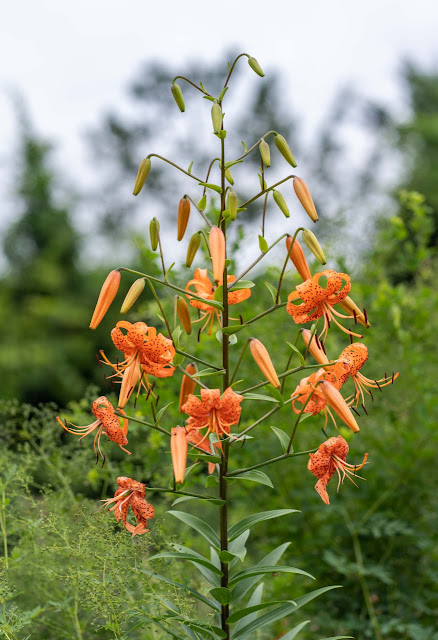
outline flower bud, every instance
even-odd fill
[[[187,460],[187,445],[186,430],[182,427],[178,426],[171,429],[171,455],[175,481],[176,483],[181,484],[184,482],[184,478]]]
[[[273,196],[274,200],[278,206],[285,216],[286,218],[290,218],[290,213],[285,200],[282,194],[278,191],[274,189],[273,192]]]
[[[288,144],[283,136],[277,133],[274,138],[275,143],[278,149],[283,156],[286,160],[292,167],[296,167],[297,165]]]
[[[183,377],[180,389],[179,406],[179,411],[182,412],[182,407],[186,402],[189,395],[194,393],[196,387],[196,383],[192,379],[185,375]],[[186,372],[193,376],[197,373],[197,368],[195,363],[191,363],[185,367]]]
[[[188,306],[185,299],[180,296],[176,296],[176,308],[178,316],[182,326],[185,332],[189,335],[191,334],[192,328],[190,314]]]
[[[120,314],[124,314],[131,308],[138,298],[142,292],[145,286],[145,278],[139,278],[132,284],[124,300],[120,310]]]
[[[137,196],[142,189],[150,171],[151,167],[151,161],[149,157],[145,157],[141,162],[138,171],[133,191],[133,195]]]
[[[234,185],[234,181],[233,177],[229,168],[226,168],[225,171],[225,177],[228,182],[232,185]]]
[[[180,241],[183,239],[186,230],[190,215],[190,200],[185,196],[180,200],[178,209],[177,230],[177,240]]]
[[[222,128],[222,111],[220,105],[216,102],[212,105],[211,114],[212,122],[213,126],[213,130],[215,134],[219,134]]]
[[[226,252],[225,243],[225,237],[221,229],[214,225],[210,230],[209,235],[209,245],[212,263],[213,275],[215,281],[221,283],[223,278],[223,273],[225,265]]]
[[[358,432],[360,429],[354,417],[342,395],[334,385],[327,381],[322,381],[318,386],[321,390],[323,395],[326,400],[328,405],[332,408],[348,427],[354,432]]]
[[[260,76],[263,77],[265,75],[258,62],[254,57],[248,57],[248,63],[252,70]]]
[[[324,265],[326,264],[326,259],[323,251],[315,235],[310,230],[304,229],[302,232],[302,238],[306,244],[321,264]]]
[[[230,189],[229,192],[228,197],[228,201],[227,205],[231,220],[235,220],[236,219],[238,204],[237,194],[233,191],[235,190]]]
[[[204,211],[206,207],[207,202],[207,198],[206,194],[204,194],[198,203],[198,208],[200,211]]]
[[[195,257],[200,245],[201,241],[201,232],[196,232],[198,233],[193,234],[190,239],[187,251],[186,260],[186,267],[190,267]]]
[[[171,91],[175,101],[181,112],[185,112],[185,107],[183,95],[182,91],[180,87],[177,83],[173,83],[171,86]]]
[[[357,321],[363,326],[367,328],[371,326],[368,320],[360,309],[356,304],[351,298],[347,296],[346,298],[338,303],[347,313],[353,317],[355,317]]]
[[[114,270],[109,273],[102,286],[91,321],[89,327],[95,330],[102,320],[116,295],[119,287],[121,275],[119,270]]]
[[[265,180],[263,179],[261,174],[258,174],[260,185],[260,187],[262,191],[267,189],[267,185]]]
[[[318,216],[313,200],[306,184],[302,179],[298,177],[294,177],[293,182],[293,186],[296,194],[306,212],[312,220],[314,222],[318,221]]]
[[[290,251],[291,244],[293,239],[291,235],[286,238],[286,247],[290,258],[294,264],[299,274],[304,281],[312,277],[307,262],[300,244],[296,238]]]
[[[254,360],[267,380],[276,388],[280,388],[280,382],[268,352],[264,345],[257,339],[251,338],[250,341],[250,349]]]
[[[302,337],[305,344],[308,350],[316,361],[320,364],[324,365],[329,363],[328,359],[320,343],[315,334],[310,342],[311,332],[307,329],[302,329]]]
[[[263,139],[262,139],[259,145],[259,151],[263,162],[266,167],[270,167],[271,162],[270,159],[270,148],[267,142]]]
[[[159,231],[160,227],[159,222],[155,217],[151,220],[150,225],[150,241],[152,250],[154,251],[157,249],[159,238]]]

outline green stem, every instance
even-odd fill
[[[147,279],[147,281],[153,295],[153,296],[157,303],[161,312],[170,339],[172,339],[172,332],[168,321],[160,300],[156,293],[155,289],[149,279]],[[160,244],[160,253],[161,251],[161,242]],[[164,269],[164,265],[163,263],[163,267]]]
[[[274,184],[260,191],[257,195],[240,205],[242,208],[246,207],[253,202],[262,196],[266,193],[272,190],[276,187],[290,179],[296,178],[296,174],[292,174]]]
[[[173,162],[162,156],[158,154],[152,153],[154,154],[149,154],[148,158],[156,157],[161,160],[169,164],[185,174],[198,182],[202,182],[202,179],[197,177],[185,170],[181,167]]]
[[[261,253],[259,257],[232,282],[228,285],[228,289],[230,289],[248,273],[255,266],[256,266],[259,261],[263,259],[272,248],[278,244],[281,240],[289,235],[286,233],[281,236],[271,245],[270,245],[265,253]]]
[[[266,133],[259,139],[242,155],[232,162],[236,163],[243,160],[246,157],[259,146],[260,142],[264,139],[269,135],[277,133],[276,131],[272,130],[271,130]]]
[[[274,305],[263,312],[254,317],[249,320],[244,322],[244,324],[251,324],[255,322],[261,318],[269,314],[278,309],[286,306],[288,302],[283,302],[285,303],[274,304]]]
[[[231,377],[230,381],[230,385],[232,385],[238,370],[250,341],[250,338],[247,338],[242,348],[238,359]]]
[[[283,408],[278,405],[265,414],[239,434],[239,438],[244,435],[248,433],[266,419],[274,414],[280,409]],[[229,444],[233,444],[233,442],[237,442],[239,440],[234,441]]]
[[[259,463],[249,467],[241,469],[238,469],[227,474],[228,478],[240,475],[245,472],[257,469],[288,458],[300,456],[315,452],[318,448],[314,448],[314,449],[292,453],[285,453],[281,455]]]
[[[173,493],[186,496],[194,497],[207,500],[212,500],[217,498],[214,496],[207,496],[191,492],[175,489],[170,489],[159,487],[147,487],[146,490],[152,492]]]
[[[186,194],[185,197],[187,197],[196,209],[206,223],[210,228],[213,226],[209,219],[206,216],[203,211],[200,210],[197,205],[194,201],[190,196]]]
[[[283,266],[280,276],[276,296],[275,303],[278,304],[280,297],[281,288],[287,264],[291,254],[295,240],[299,231],[303,231],[305,228],[299,227],[296,231],[294,235],[286,257]]]
[[[229,81],[234,70],[235,66],[237,62],[241,57],[245,56],[249,58],[250,57],[249,54],[245,53],[242,53],[237,56],[230,68],[226,80],[224,84],[224,88],[227,87]]]
[[[188,359],[193,360],[210,368],[220,371],[222,367],[218,367],[193,355],[179,349],[175,348],[176,353],[178,353],[187,357]]]
[[[290,370],[284,372],[278,375],[278,377],[280,380],[285,378],[292,374],[310,369],[318,369],[322,367],[319,363],[314,365],[308,365],[304,366],[300,365],[300,366]],[[239,392],[239,394],[243,395],[254,390],[264,386],[270,382],[266,380],[262,382],[252,386]],[[334,362],[329,364],[333,365],[338,361],[333,361]]]
[[[172,83],[173,84],[176,80],[180,79],[183,80],[192,86],[205,95],[208,96],[212,97],[210,94],[197,85],[192,81],[185,77],[180,75],[178,75],[173,78]]]
[[[208,389],[208,386],[203,383],[194,375],[189,374],[181,365],[177,365],[178,370],[183,373],[183,375],[189,378],[198,385],[202,388],[207,389]]]
[[[171,435],[170,431],[167,430],[163,428],[158,425],[151,423],[136,417],[130,416],[125,415],[120,412],[116,410],[115,409],[115,414],[121,417],[144,425],[161,432],[169,436]]]

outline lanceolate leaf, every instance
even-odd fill
[[[213,601],[209,599],[200,593],[196,590],[192,588],[177,582],[173,581],[166,577],[151,571],[144,569],[140,569],[141,572],[167,584],[174,586],[180,589],[189,593],[202,602],[217,611],[220,611],[220,607]]]
[[[243,570],[236,574],[230,579],[229,584],[231,586],[244,579],[252,576],[276,573],[291,573],[303,575],[315,579],[312,575],[300,569],[283,565],[257,565],[253,568]]]
[[[298,634],[310,621],[310,619],[299,624],[278,639],[279,640],[294,640],[294,639]]]
[[[211,526],[199,518],[190,514],[184,512],[176,511],[172,511],[167,512],[180,520],[200,533],[210,544],[218,549],[220,548],[220,541],[218,536]]]
[[[263,609],[271,607],[275,605],[287,603],[296,605],[295,601],[289,601],[284,600],[280,601],[273,601],[269,602],[261,603],[257,605],[251,606],[233,613],[227,620],[227,624],[231,624],[251,614]]]
[[[209,592],[221,605],[224,604],[224,605],[229,603],[231,598],[231,592],[228,588],[222,587],[217,587],[219,588],[214,588],[209,591]]]
[[[273,431],[280,441],[280,443],[284,452],[286,452],[289,444],[290,438],[290,436],[284,432],[284,431],[277,427],[271,426],[272,431]]]
[[[231,283],[231,290],[243,289],[247,288],[251,288],[255,286],[255,284],[253,281],[245,280],[240,280],[235,284]]]
[[[255,588],[249,600],[247,607],[252,607],[258,605],[262,602],[264,587],[264,583],[262,582]],[[250,614],[244,619],[239,620],[236,624],[234,628],[234,633],[236,633],[245,625],[255,620],[258,614],[259,613],[255,612]]]
[[[244,400],[252,400],[265,401],[277,403],[277,399],[273,398],[272,396],[268,396],[263,394],[250,393],[246,393],[244,396]]]
[[[269,477],[263,472],[256,470],[251,470],[235,476],[233,476],[233,479],[246,480],[266,485],[272,488],[274,487]]]
[[[245,531],[240,535],[236,538],[229,544],[228,551],[237,557],[243,562],[245,558],[247,551],[245,545],[250,533],[249,529]]]
[[[292,509],[280,509],[278,510],[273,510],[250,515],[244,518],[230,527],[229,532],[229,539],[230,541],[234,539],[244,531],[256,524],[263,521],[299,512],[298,510]]]
[[[208,568],[209,570],[217,575],[222,576],[222,572],[210,562],[202,556],[194,555],[187,553],[181,553],[176,551],[174,552],[166,552],[160,553],[150,557],[150,560],[171,558],[180,559],[186,559],[198,564],[200,564]]]
[[[240,582],[233,588],[232,599],[234,604],[238,603],[249,591],[254,585],[262,579],[261,575],[248,578]],[[286,542],[275,549],[267,555],[260,561],[259,565],[276,565],[290,544],[290,542]]]

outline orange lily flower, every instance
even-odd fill
[[[110,440],[118,444],[122,450],[129,454],[131,453],[122,446],[128,444],[127,436],[128,428],[128,418],[122,418],[122,427],[120,424],[119,418],[114,412],[114,408],[104,395],[94,401],[92,405],[92,411],[97,420],[90,424],[85,426],[77,426],[71,423],[62,422],[59,417],[55,417],[59,424],[68,432],[80,436],[79,441],[97,429],[97,432],[94,439],[94,451],[98,460],[99,454],[105,462],[105,457],[102,452],[100,446],[100,440],[103,430]],[[97,452],[96,449],[96,442],[97,444]]]
[[[330,438],[320,445],[316,453],[310,453],[307,467],[318,479],[315,488],[318,493],[325,504],[330,504],[329,497],[327,491],[327,484],[336,472],[338,476],[338,492],[341,483],[347,477],[357,486],[352,477],[362,478],[356,475],[356,471],[362,468],[366,463],[368,456],[367,452],[364,456],[364,459],[360,465],[353,465],[345,461],[350,447],[342,436],[340,436]]]
[[[229,436],[231,425],[237,425],[240,419],[241,411],[240,404],[244,396],[235,393],[231,387],[227,387],[221,398],[220,389],[201,389],[201,398],[199,399],[191,393],[182,408],[184,412],[188,413],[190,417],[187,421],[187,427],[189,431],[207,428],[207,431],[203,439],[207,438],[210,433],[215,433],[219,442],[222,436]]]
[[[134,536],[143,534],[147,532],[148,520],[154,518],[154,507],[145,500],[145,485],[128,477],[118,477],[117,480],[118,487],[113,498],[108,499],[104,501],[106,507],[113,505],[109,510],[114,512],[115,517],[117,521],[122,521],[126,529]],[[129,505],[137,521],[137,526],[130,524],[127,520]]]
[[[207,269],[203,269],[197,268],[194,274],[194,278],[188,282],[185,288],[189,293],[186,294],[190,302],[190,305],[198,309],[202,312],[201,318],[195,322],[205,320],[203,325],[201,331],[209,324],[209,336],[211,333],[215,317],[220,321],[219,313],[217,309],[198,300],[193,298],[189,295],[190,292],[195,293],[199,296],[207,300],[213,300],[216,287],[209,278],[207,273]],[[228,304],[231,305],[239,303],[247,299],[251,296],[251,290],[248,288],[228,292]],[[234,275],[230,275],[227,278],[228,285],[236,280]],[[193,285],[194,289],[190,289]]]
[[[111,332],[111,337],[115,346],[124,353],[125,359],[115,364],[111,363],[102,351],[100,351],[104,363],[112,367],[115,372],[111,377],[122,377],[119,399],[119,407],[125,407],[135,386],[139,383],[139,393],[142,387],[148,390],[149,386],[147,378],[148,374],[161,378],[166,378],[173,375],[175,368],[170,363],[175,355],[175,351],[172,341],[157,332],[154,327],[150,327],[143,322],[132,323],[125,321],[119,321]],[[126,329],[126,334],[122,333],[122,329]]]
[[[203,436],[203,435],[199,430],[195,429],[190,430],[187,426],[186,435],[187,443],[194,445],[197,448],[202,450],[206,453],[210,454],[212,453],[210,443],[207,437]],[[215,468],[215,464],[210,462],[208,464],[208,470],[209,474],[213,473]],[[215,446],[218,447],[219,443],[215,443]]]

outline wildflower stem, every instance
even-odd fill
[[[142,424],[156,430],[161,432],[169,436],[171,435],[170,431],[167,430],[163,428],[156,424],[151,423],[136,417],[130,416],[125,415],[120,412],[116,410],[115,409],[115,414],[126,419]]]
[[[261,318],[265,316],[279,308],[286,306],[287,302],[283,302],[285,303],[274,304],[274,305],[263,312],[254,317],[249,320],[244,322],[245,325],[251,324],[255,322]]]
[[[180,79],[185,81],[192,86],[205,95],[208,96],[213,97],[210,94],[203,89],[192,81],[185,77],[180,75],[178,75],[173,78],[172,83],[172,84],[176,82],[176,80]]]
[[[222,370],[221,367],[218,367],[208,362],[197,357],[182,350],[175,348],[176,353],[183,355],[188,358],[188,359],[193,360],[210,368],[212,368],[218,371]]]
[[[273,130],[271,130],[266,133],[251,146],[244,154],[237,158],[232,162],[237,162],[242,160],[246,157],[259,146],[260,142],[268,136],[272,134],[277,133]]]
[[[215,500],[218,499],[214,496],[208,496],[182,490],[177,489],[173,489],[158,487],[147,487],[146,490],[152,492],[173,493],[186,496],[195,497],[200,499],[211,500]]]
[[[288,358],[287,364],[286,367],[286,371],[288,370],[289,366],[295,352],[291,350],[291,352]],[[285,375],[282,380],[280,389],[280,393],[283,393],[286,379]],[[293,345],[296,346],[298,340],[300,335],[300,332],[298,332],[294,340]]]
[[[162,248],[161,239],[159,230],[157,230],[157,235],[158,241],[159,251],[161,262],[163,274],[163,277],[167,276],[166,275],[166,270],[164,260],[164,256]]]
[[[303,451],[291,453],[285,453],[281,455],[264,461],[252,466],[245,468],[236,470],[228,473],[226,477],[234,477],[242,474],[248,471],[254,470],[286,459],[288,458],[300,456],[315,452],[318,448],[314,448],[314,449]]]
[[[261,229],[262,233],[262,237],[264,237],[265,231],[265,220],[267,204],[267,201],[269,193],[266,193],[263,206],[262,221]]]
[[[286,267],[289,259],[297,236],[299,232],[305,230],[300,226],[295,232],[286,257],[283,266],[280,276],[277,291],[275,302],[277,305],[280,298],[280,293]]]
[[[249,343],[251,338],[247,338],[242,348],[238,359],[231,377],[230,382],[231,386],[233,382],[238,370]]]
[[[274,184],[260,191],[257,195],[245,202],[240,205],[242,208],[246,207],[266,193],[272,190],[276,187],[290,179],[292,179],[296,177],[296,175],[292,174]]]
[[[233,282],[228,285],[228,289],[232,288],[235,284],[243,278],[252,268],[256,266],[259,261],[263,259],[263,257],[267,255],[268,252],[284,238],[289,235],[286,233],[281,236],[271,245],[270,245],[265,253],[261,253],[259,257],[244,270]]]
[[[194,201],[190,196],[186,194],[185,197],[187,197],[198,212],[206,223],[210,228],[213,226],[212,224],[203,212],[203,211],[200,210],[197,205]]]
[[[282,408],[280,405],[278,405],[265,414],[252,424],[239,434],[239,438],[244,435],[248,433],[266,419],[277,412],[278,410]],[[231,444],[238,441],[239,440],[234,440]]]
[[[278,375],[278,379],[283,379],[294,373],[310,369],[321,368],[321,364],[317,364],[313,365],[308,365],[304,366],[300,365],[300,366],[289,370],[282,373]],[[242,395],[249,392],[264,386],[270,382],[266,380],[240,392],[237,392]],[[334,364],[338,361],[332,361],[334,362],[329,364]]]
[[[228,75],[224,84],[224,88],[227,87],[228,83],[233,72],[236,64],[239,59],[244,56],[248,57],[249,59],[249,54],[245,53],[242,53],[238,56],[237,56],[230,68],[229,71]]]
[[[168,321],[166,315],[162,306],[159,298],[156,293],[154,286],[152,284],[148,278],[147,280],[148,284],[161,312],[162,316],[168,332],[169,338],[172,339],[172,332]],[[160,244],[160,252],[161,250],[161,242]],[[163,267],[164,269],[164,265],[163,263]]]
[[[181,365],[178,365],[177,367],[179,371],[183,373],[183,375],[189,378],[198,385],[202,388],[207,389],[208,389],[208,386],[203,383],[197,378],[188,373]]]
[[[173,162],[162,156],[154,153],[148,156],[149,158],[156,157],[169,164],[185,174],[198,182],[202,182],[202,179],[197,177],[185,170],[181,167]]]
[[[313,395],[314,394],[309,394],[305,402],[304,403],[302,408],[296,419],[289,441],[287,449],[287,453],[289,453],[292,447],[294,438],[299,424],[306,407]],[[319,383],[320,385],[320,381],[319,380],[314,386],[315,390]]]

